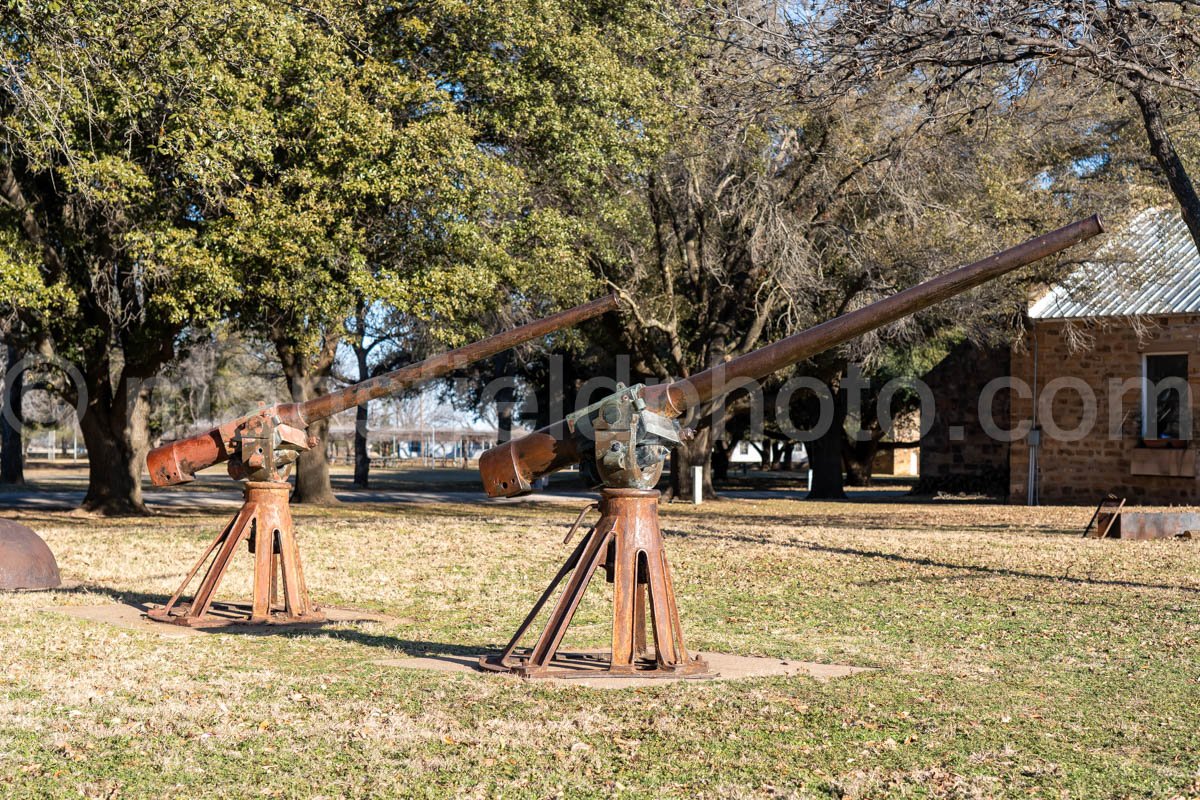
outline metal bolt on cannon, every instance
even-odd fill
[[[299,454],[319,444],[306,430],[311,423],[445,374],[515,346],[600,315],[617,307],[616,296],[610,295],[307,402],[276,405],[239,418],[206,432],[158,447],[147,455],[147,467],[153,483],[161,487],[191,482],[199,470],[227,461],[229,476],[244,483],[244,501],[239,511],[207,548],[164,607],[153,609],[146,616],[155,620],[193,627],[209,627],[240,623],[263,624],[323,622],[324,616],[309,599],[288,502],[291,486],[286,479]],[[245,541],[254,557],[253,594],[251,604],[218,604],[213,599],[240,542]],[[180,602],[185,591],[204,565],[208,565],[192,599]]]
[[[598,508],[600,516],[563,565],[501,653],[479,658],[484,668],[531,677],[711,677],[705,660],[688,652],[680,624],[676,599],[658,520],[658,483],[669,448],[689,435],[677,421],[689,408],[708,402],[751,379],[761,379],[841,343],[919,311],[1103,232],[1097,215],[1046,234],[749,353],[720,366],[671,383],[620,387],[615,393],[553,425],[486,451],[478,463],[484,488],[489,496],[515,496],[531,491],[534,481],[577,463],[589,485],[600,488],[600,501],[584,509],[571,529],[572,534],[589,510]],[[561,643],[595,571],[602,567],[613,586],[611,649],[605,653],[560,652]],[[531,648],[520,648],[520,643],[565,579],[567,583],[554,603],[544,628]]]

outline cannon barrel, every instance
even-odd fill
[[[1093,215],[971,264],[956,269],[857,310],[852,311],[713,368],[673,382],[645,387],[642,396],[646,409],[668,417],[679,417],[691,406],[707,402],[752,378],[757,380],[853,338],[916,312],[1104,232],[1100,217]],[[532,481],[580,462],[580,445],[564,420],[554,424],[486,451],[481,457],[479,466],[485,490],[491,496],[511,496],[528,491]]]
[[[193,481],[195,472],[230,459],[236,453],[238,432],[253,417],[265,414],[277,416],[281,423],[302,429],[317,421],[378,398],[394,394],[419,383],[446,375],[466,365],[494,355],[522,343],[593,318],[617,307],[617,297],[612,294],[518,327],[346,388],[304,402],[280,404],[231,421],[211,430],[162,445],[148,453],[147,466],[152,482],[160,487]]]
[[[299,404],[300,417],[307,423],[329,417],[372,400],[394,394],[412,385],[443,376],[463,367],[531,340],[580,323],[617,308],[618,303],[616,294],[611,294],[582,305],[500,333],[486,339],[432,357],[420,362],[346,388]]]

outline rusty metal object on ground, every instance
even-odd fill
[[[704,660],[687,652],[658,520],[659,491],[633,488],[604,488],[599,503],[600,518],[580,542],[500,655],[481,657],[480,664],[490,670],[514,673],[528,678],[685,676],[690,677],[712,677]],[[607,653],[560,653],[562,639],[597,569],[602,567],[613,586],[611,646]],[[565,578],[568,582],[555,603],[543,630],[530,650],[518,650],[521,641]],[[652,638],[646,638],[648,621]]]
[[[291,485],[284,481],[250,482],[245,483],[243,506],[212,543],[165,606],[148,611],[147,616],[154,620],[192,627],[213,627],[237,623],[265,623],[288,624],[323,622],[325,617],[310,601],[304,578],[288,501]],[[213,613],[214,597],[238,547],[244,540],[254,557],[252,604],[245,608],[224,604],[220,606],[220,613]],[[207,562],[208,566],[192,600],[180,604],[181,597],[195,576]]]
[[[1125,508],[1119,508],[1112,512],[1110,523],[1104,528],[1104,533],[1093,538],[1115,538],[1131,540],[1174,539],[1188,540],[1200,538],[1200,512],[1193,511],[1171,510],[1154,511],[1146,510],[1129,510]]]
[[[1119,523],[1121,512],[1125,504],[1125,499],[1110,493],[1100,502],[1084,530],[1083,538],[1104,538],[1111,533],[1115,536],[1119,528]]]
[[[1092,216],[943,275],[692,376],[670,383],[622,388],[616,394],[564,420],[486,451],[478,463],[484,487],[489,496],[515,496],[530,491],[534,481],[579,462],[583,474],[595,485],[601,483],[604,454],[595,451],[591,424],[601,417],[606,405],[626,399],[639,419],[628,423],[636,434],[630,459],[610,458],[612,465],[623,463],[648,476],[653,458],[660,458],[671,441],[669,431],[679,417],[691,408],[815,355],[834,346],[926,308],[1103,232],[1099,217]]]
[[[588,303],[515,328],[372,379],[301,403],[279,404],[231,421],[212,430],[160,446],[147,455],[147,467],[152,482],[161,487],[193,481],[195,472],[222,462],[240,459],[243,440],[242,432],[254,418],[272,418],[280,425],[303,432],[310,424],[372,400],[397,393],[408,387],[449,374],[455,370],[528,341],[583,322],[617,307],[616,295],[609,295]]]
[[[36,590],[58,588],[61,584],[61,577],[56,560],[46,543],[31,529],[14,521],[5,519],[0,521],[0,590]]]

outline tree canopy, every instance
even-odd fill
[[[530,314],[590,292],[583,256],[596,212],[609,204],[604,176],[628,170],[655,146],[656,86],[669,75],[661,45],[665,19],[652,3],[381,4],[158,3],[110,0],[76,5],[11,4],[1,14],[5,86],[0,101],[0,191],[5,268],[0,290],[8,337],[86,365],[86,391],[88,412],[81,422],[94,467],[87,507],[110,511],[141,511],[140,476],[149,380],[175,356],[183,333],[225,317],[273,342],[297,398],[321,390],[346,319],[360,302],[389,304],[448,344],[462,344],[496,319]]]

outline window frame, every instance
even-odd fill
[[[1186,373],[1183,378],[1189,389],[1189,397],[1180,397],[1180,411],[1181,417],[1184,412],[1183,404],[1190,401],[1190,373],[1192,366],[1191,361],[1192,353],[1186,350],[1173,350],[1168,350],[1149,352],[1143,352],[1141,358],[1141,417],[1139,429],[1139,438],[1144,443],[1152,441],[1165,443],[1174,442],[1190,442],[1192,438],[1163,438],[1147,439],[1148,426],[1151,410],[1151,403],[1156,401],[1157,397],[1151,398],[1150,383],[1148,372],[1148,362],[1150,358],[1166,356],[1182,356],[1187,360]],[[1156,405],[1153,412],[1157,415]],[[1187,410],[1190,415],[1190,406]]]

